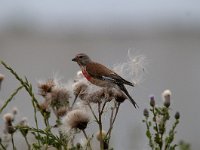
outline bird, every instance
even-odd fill
[[[127,90],[125,86],[126,85],[128,85],[134,87],[134,84],[126,80],[110,69],[103,65],[92,60],[88,55],[83,53],[78,53],[72,60],[72,61],[77,62],[85,78],[91,83],[97,86],[102,87],[112,87],[118,89],[119,89],[124,92],[124,93],[129,99],[135,108],[139,108],[137,104],[130,95]]]

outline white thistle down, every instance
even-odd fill
[[[121,63],[114,66],[113,70],[119,74],[124,77],[128,80],[130,80],[135,84],[140,84],[144,79],[144,71],[146,70],[145,67],[147,65],[147,61],[146,56],[139,54],[141,55],[133,55],[130,51],[129,49],[128,51],[128,58],[126,62]]]

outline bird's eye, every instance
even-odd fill
[[[83,56],[79,56],[79,58],[83,58]]]

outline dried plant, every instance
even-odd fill
[[[4,114],[4,130],[3,135],[0,135],[0,149],[6,150],[11,147],[14,150],[19,149],[15,143],[15,134],[20,133],[23,138],[28,150],[52,149],[65,150],[93,150],[98,148],[101,150],[111,150],[113,149],[110,143],[115,122],[121,105],[127,98],[122,91],[112,88],[97,88],[87,82],[83,77],[82,73],[78,72],[71,89],[66,88],[63,83],[58,82],[56,78],[50,78],[44,81],[38,83],[38,94],[36,95],[33,91],[32,85],[27,78],[21,78],[12,68],[2,61],[0,63],[19,81],[19,85],[0,108],[0,115],[17,94],[23,89],[29,94],[32,105],[33,115],[35,124],[29,124],[26,117],[24,117],[20,120],[16,120],[14,116],[18,115],[18,110],[16,107],[12,109],[12,112]],[[146,134],[150,142],[150,147],[153,149],[165,148],[166,149],[174,148],[178,145],[172,143],[175,137],[175,129],[179,122],[180,114],[178,113],[175,114],[175,121],[168,135],[166,135],[166,124],[169,119],[170,101],[171,94],[168,90],[163,93],[164,103],[164,107],[156,107],[154,97],[151,97],[150,103],[151,109],[145,109],[144,113],[147,130]],[[95,133],[90,133],[90,127],[96,123],[96,129]],[[43,118],[43,125],[39,127],[38,122],[39,118]],[[154,128],[155,136],[151,131],[151,127],[153,123],[155,124]],[[99,145],[94,145],[95,141],[94,135],[96,135],[96,142],[99,142]],[[130,60],[127,65],[131,68],[131,63],[135,63]],[[0,84],[4,78],[0,73]],[[151,115],[149,111],[153,114],[153,120],[150,122]],[[104,119],[104,115],[109,116],[109,120]],[[187,148],[187,145],[182,144],[182,147]],[[32,139],[28,138],[31,136],[35,137]],[[80,135],[82,135],[82,140],[80,140]],[[72,95],[70,91],[74,91]],[[136,65],[141,65],[140,63]]]

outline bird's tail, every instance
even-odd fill
[[[118,85],[121,90],[127,95],[130,101],[134,106],[135,108],[139,108],[139,106],[137,104],[130,95],[127,90],[123,84],[119,84],[121,85]]]

